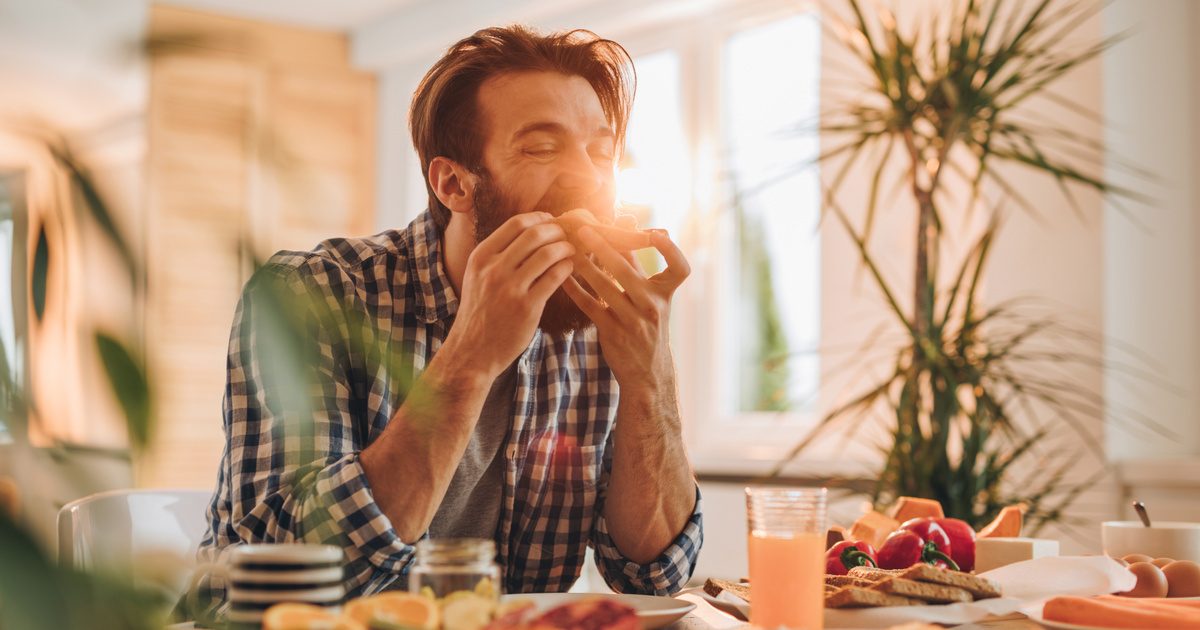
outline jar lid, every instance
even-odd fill
[[[494,562],[496,554],[496,547],[494,541],[488,539],[474,538],[447,538],[443,539],[426,539],[419,541],[416,545],[418,560],[424,562],[436,564],[463,565]]]

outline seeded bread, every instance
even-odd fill
[[[977,599],[985,599],[999,597],[1001,593],[999,586],[990,580],[963,572],[947,570],[925,564],[919,564],[911,567],[903,572],[899,577],[916,581],[938,584],[960,588],[968,591]]]
[[[865,588],[869,587],[876,582],[874,581],[847,575],[834,575],[826,574],[825,579],[826,585],[836,586],[834,587],[855,586]]]
[[[896,577],[914,581],[954,587],[968,591],[976,599],[987,599],[1001,596],[1001,590],[998,585],[988,579],[967,573],[950,570],[926,564],[918,564],[906,569],[888,570],[869,567],[855,567],[850,570],[849,575],[863,580],[878,581]]]
[[[856,608],[902,606],[916,605],[923,603],[906,597],[894,595],[875,590],[851,586],[841,588],[825,597],[825,608]]]
[[[925,582],[919,582],[897,577],[893,577],[879,582],[871,587],[872,590],[877,590],[885,593],[918,599],[928,603],[941,604],[964,602],[970,602],[974,599],[970,592],[960,588]]]
[[[847,574],[854,577],[872,582],[878,582],[890,578],[899,576],[906,570],[883,569],[865,566],[852,567]]]

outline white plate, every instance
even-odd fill
[[[948,625],[957,625],[979,621],[991,616],[1005,616],[1018,610],[1020,601],[1010,598],[994,598],[968,603],[899,607],[848,609],[825,609],[825,628],[883,628],[907,622],[918,621]],[[735,616],[739,614],[748,619],[750,615],[750,605],[735,597],[729,599],[712,597],[700,589],[698,593],[703,599],[719,610]]]
[[[644,630],[652,630],[663,627],[681,618],[694,609],[695,604],[670,598],[644,595],[584,593],[536,593],[534,594],[513,594],[501,596],[501,601],[520,600],[530,600],[539,612],[564,604],[582,600],[601,598],[611,599],[635,610]]]
[[[1094,626],[1084,626],[1055,621],[1051,621],[1038,618],[1030,618],[1040,625],[1057,630],[1115,630],[1111,628],[1105,628]]]
[[[750,613],[750,605],[739,598],[730,595],[732,601],[721,598],[714,597],[705,592],[702,587],[693,590],[689,589],[689,592],[694,593],[719,610],[735,617],[740,617],[744,620],[748,620]]]

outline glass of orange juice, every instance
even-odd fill
[[[765,630],[788,629],[819,630],[823,629],[824,597],[824,571],[826,502],[827,492],[824,488],[750,487],[746,489],[748,525],[749,573],[753,599],[751,606],[751,625]]]

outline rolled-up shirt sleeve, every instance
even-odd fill
[[[369,482],[358,458],[365,445],[368,428],[355,425],[351,411],[356,392],[351,366],[356,356],[370,346],[367,328],[354,325],[353,304],[346,304],[349,280],[335,264],[312,257],[297,261],[268,261],[247,284],[237,309],[230,341],[223,412],[226,443],[216,491],[208,514],[210,529],[201,546],[201,556],[213,557],[238,544],[268,542],[309,542],[337,545],[345,551],[347,594],[358,594],[379,588],[399,574],[413,556],[413,547],[401,540],[374,500]]]
[[[669,596],[683,589],[693,574],[703,541],[702,504],[700,489],[696,487],[695,503],[692,514],[676,538],[652,562],[641,564],[630,560],[622,554],[609,534],[608,525],[604,515],[604,506],[607,499],[608,482],[611,472],[611,437],[606,452],[596,504],[596,511],[591,534],[591,543],[594,549],[597,567],[610,588],[618,592]]]

